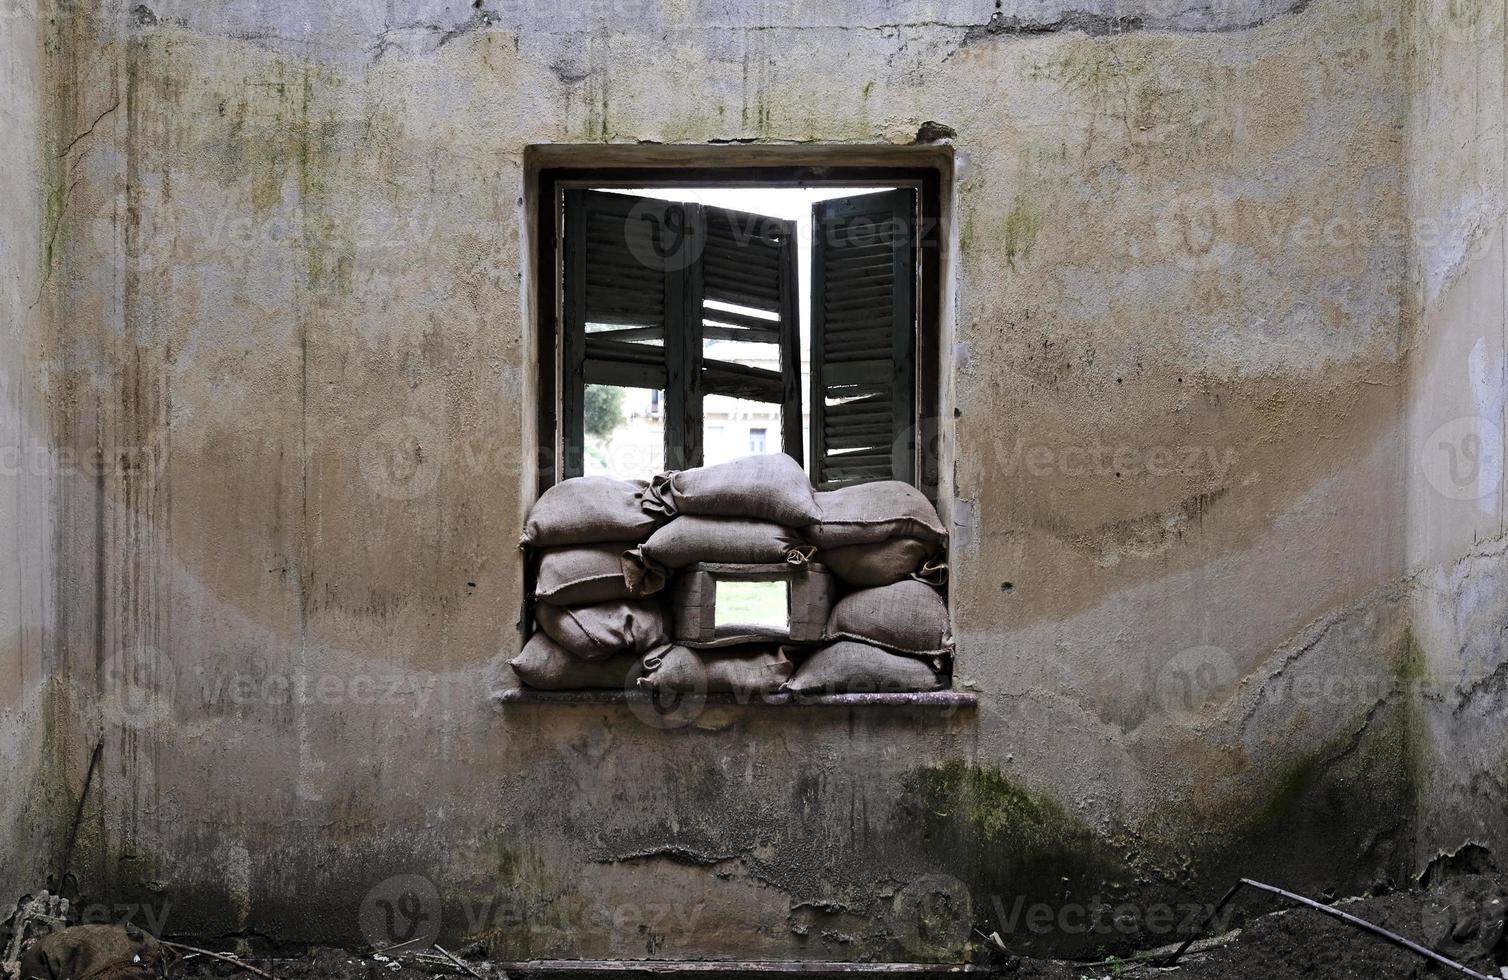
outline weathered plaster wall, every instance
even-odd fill
[[[0,308],[0,744],[0,902],[8,902],[23,888],[40,881],[48,853],[46,834],[52,824],[49,786],[49,717],[45,642],[52,549],[47,503],[57,462],[50,453],[44,392],[38,384],[36,350],[44,340],[47,306],[42,301],[48,221],[56,203],[47,196],[41,177],[44,149],[42,28],[25,10],[6,5],[0,7],[0,172]]]
[[[1414,105],[1411,132],[1411,202],[1416,244],[1411,281],[1420,315],[1410,360],[1408,543],[1413,635],[1420,648],[1424,685],[1418,696],[1428,728],[1417,760],[1430,777],[1421,796],[1420,863],[1473,842],[1491,849],[1501,866],[1508,852],[1508,539],[1505,535],[1505,405],[1508,401],[1508,338],[1505,334],[1505,134],[1504,9],[1501,3],[1421,4],[1416,14]]]
[[[1410,868],[1417,714],[1399,689],[1415,669],[1406,629],[1403,339],[1409,335],[1409,18],[1401,4],[1352,1],[1092,4],[968,3],[552,5],[424,2],[399,17],[382,4],[67,4],[49,26],[54,190],[66,188],[61,248],[50,269],[59,314],[45,364],[55,445],[116,460],[94,483],[60,490],[57,634],[77,684],[102,692],[74,726],[105,731],[107,765],[81,862],[94,887],[172,904],[169,929],[354,943],[400,872],[428,878],[446,935],[491,937],[502,955],[919,957],[954,955],[962,932],[916,937],[916,906],[934,892],[1003,933],[1014,903],[1206,897],[1253,867],[1308,891],[1357,889]],[[514,645],[531,369],[521,293],[524,147],[548,142],[908,142],[929,119],[956,129],[954,343],[947,352],[958,675],[982,695],[977,714],[721,710],[667,733],[618,708],[489,708],[484,694]],[[1085,951],[1121,941],[1056,919],[1038,936],[1017,920],[1012,941]]]

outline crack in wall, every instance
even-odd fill
[[[1402,585],[1394,585],[1370,594],[1354,605],[1326,616],[1303,628],[1289,650],[1259,678],[1247,677],[1241,683],[1254,688],[1253,699],[1241,716],[1238,727],[1243,733],[1258,711],[1268,704],[1268,690],[1291,668],[1306,655],[1315,650],[1336,628],[1344,628],[1354,616],[1367,614],[1398,603],[1404,598],[1405,590]],[[1396,687],[1388,696],[1396,693]]]
[[[663,858],[682,865],[705,867],[715,866],[724,862],[736,859],[737,855],[730,853],[716,853],[678,844],[668,844],[648,847],[599,859],[599,863],[618,863]]]
[[[1211,4],[1196,9],[1209,19],[1208,26],[1194,26],[1189,23],[1192,10],[1181,11],[1178,20],[1132,15],[1105,14],[1084,10],[1071,10],[1047,19],[1016,15],[1005,15],[998,9],[987,23],[968,27],[959,45],[960,48],[1002,37],[1017,37],[1076,32],[1092,37],[1103,37],[1150,30],[1178,33],[1231,33],[1255,29],[1281,18],[1303,12],[1313,0],[1297,0],[1276,13],[1256,17],[1232,24],[1220,24]]]
[[[121,103],[118,96],[114,103],[98,115],[88,127],[72,139],[58,155],[59,159],[65,159],[78,143],[92,134],[98,125],[106,118],[118,110]]]
[[[661,38],[693,31],[749,35],[770,32],[798,33],[867,31],[904,41],[903,31],[961,32],[944,61],[964,47],[995,39],[1077,33],[1102,38],[1146,30],[1180,34],[1215,34],[1248,31],[1305,10],[1313,0],[1296,0],[1272,12],[1259,9],[1233,22],[1231,12],[1208,3],[1164,15],[1073,9],[1056,13],[1007,14],[998,8],[983,25],[962,17],[899,18],[883,23],[821,23],[798,16],[775,23],[739,23],[735,17],[722,21],[671,21],[661,18],[619,19],[610,25],[615,33],[645,32]],[[437,9],[429,17],[402,24],[386,23],[315,31],[297,34],[270,22],[219,26],[206,16],[164,16],[145,3],[131,9],[131,24],[139,30],[168,25],[206,35],[245,41],[275,49],[292,49],[331,57],[360,51],[370,63],[381,59],[395,48],[410,54],[430,54],[454,40],[477,31],[494,29],[534,38],[577,39],[605,26],[601,18],[583,17],[574,21],[560,15],[531,21],[523,16],[488,9],[478,0],[457,9]]]
[[[1491,696],[1494,700],[1501,701],[1504,693],[1508,691],[1508,660],[1499,663],[1492,672],[1465,686],[1458,686],[1456,692],[1457,702],[1452,712],[1452,717],[1459,717],[1475,701],[1485,696]]]

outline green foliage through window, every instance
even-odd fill
[[[584,429],[587,434],[600,438],[607,438],[623,421],[623,389],[615,387],[602,385],[586,385],[584,393]]]

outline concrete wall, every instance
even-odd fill
[[[0,4],[0,168],[0,181],[6,189],[0,204],[0,758],[0,902],[9,902],[23,890],[42,886],[49,855],[48,843],[55,803],[48,780],[50,772],[47,621],[51,613],[50,590],[53,552],[49,514],[50,489],[57,462],[50,452],[44,391],[38,382],[36,350],[46,341],[45,256],[58,202],[49,197],[41,176],[46,126],[44,120],[42,27],[26,8]]]
[[[71,745],[105,732],[104,790],[89,809],[81,866],[95,890],[171,907],[168,930],[360,944],[405,889],[446,936],[487,938],[509,956],[956,957],[972,921],[1021,947],[1081,951],[1166,937],[1090,931],[1072,903],[1186,901],[1256,869],[1305,891],[1353,891],[1412,870],[1420,711],[1405,691],[1420,665],[1408,631],[1405,341],[1413,336],[1408,189],[1421,172],[1407,10],[1393,2],[1244,0],[1198,8],[1163,1],[817,5],[448,3],[206,4],[64,5],[49,25],[50,193],[67,198],[49,279],[58,310],[45,358],[48,422],[56,448],[111,459],[93,482],[61,485],[55,634],[82,699],[66,706]],[[615,707],[490,707],[486,695],[513,651],[521,572],[515,546],[532,474],[525,147],[537,143],[908,143],[927,120],[957,130],[945,419],[959,679],[982,696],[977,713],[718,709],[673,732]],[[1012,918],[1019,900],[1049,909],[1045,928]],[[939,908],[946,926],[917,929],[918,912]]]
[[[1420,864],[1473,843],[1494,851],[1500,865],[1508,851],[1508,714],[1508,568],[1505,529],[1505,405],[1508,401],[1504,297],[1505,132],[1504,20],[1502,3],[1421,5],[1416,13],[1413,123],[1411,127],[1411,202],[1416,244],[1410,280],[1419,314],[1410,360],[1408,519],[1412,625],[1423,669],[1419,699],[1427,725],[1417,761],[1430,776],[1421,795]]]

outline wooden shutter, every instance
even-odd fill
[[[761,215],[708,206],[701,209],[705,236],[699,269],[702,305],[697,346],[710,339],[766,344],[778,366],[774,370],[714,359],[702,360],[702,393],[717,394],[781,405],[782,451],[803,463],[803,426],[800,384],[799,296],[796,266],[797,235],[795,223]],[[749,311],[723,309],[716,304],[734,305]]]
[[[563,335],[561,339],[562,425],[565,477],[581,475],[583,467],[585,384],[664,389],[666,432],[688,431],[687,416],[699,401],[692,390],[699,373],[687,367],[692,355],[679,324],[685,321],[685,309],[701,305],[688,299],[688,268],[697,252],[694,224],[684,207],[673,202],[575,188],[565,192]],[[667,466],[686,466],[680,454],[667,455]]]
[[[803,457],[795,224],[770,217],[729,210],[575,188],[565,192],[561,421],[565,477],[583,473],[584,385],[600,384],[665,390],[666,466],[675,469],[701,464],[704,392],[782,405],[783,449],[799,461]],[[703,357],[703,343],[710,339],[776,345],[778,371]]]
[[[915,480],[915,347],[916,303],[915,192],[905,188],[819,202],[813,206],[811,403],[812,479],[819,490],[884,479]]]

